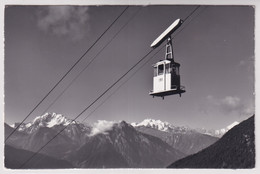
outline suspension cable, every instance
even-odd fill
[[[142,68],[143,67],[158,54],[158,52],[162,50],[163,49],[165,45],[164,45],[150,58],[141,66],[124,82],[119,86],[117,87],[113,93],[112,93],[104,100],[90,113],[80,122],[83,122],[88,118],[97,110],[113,95],[125,84]],[[176,37],[183,29],[184,27],[182,28],[176,32],[172,38]],[[188,16],[184,19],[185,23],[186,21],[189,22],[185,24],[187,25],[192,21],[188,21],[186,20],[192,15],[190,15]],[[193,13],[201,6],[197,6],[191,13],[191,14],[195,14]],[[206,9],[208,7],[205,7],[202,11]],[[200,14],[197,14],[194,18],[198,16]]]
[[[156,54],[157,56],[158,52],[159,52],[163,49],[165,45],[164,45],[152,56],[142,65],[129,77],[128,77],[126,81],[125,81],[119,86],[106,98],[105,97],[105,101],[104,99],[101,104],[100,104],[90,113],[80,122],[83,122],[88,118],[100,107],[113,95],[125,84],[141,69],[150,61],[155,57]]]
[[[79,73],[68,85],[54,100],[42,113],[42,115],[46,113],[56,102],[72,85],[82,74],[90,65],[98,56],[116,37],[130,22],[131,21],[132,21],[137,14],[141,11],[142,7],[138,9],[135,13],[116,33],[106,44],[103,48],[100,49],[100,50],[88,63]]]
[[[154,50],[150,50],[147,54],[144,55],[146,56],[144,56],[135,64],[125,73],[108,88],[99,96],[89,105],[73,119],[71,120],[70,121],[68,125],[67,125],[62,129],[54,136],[48,141],[38,150],[27,160],[18,168],[21,168],[28,162],[36,155],[46,146],[54,139],[64,131],[71,123],[75,122],[77,118],[78,118],[93,105],[103,96],[112,88],[122,79],[133,69],[143,60]]]
[[[24,122],[38,107],[50,94],[61,82],[72,70],[84,57],[94,46],[103,36],[114,24],[125,12],[129,7],[130,6],[128,6],[124,8],[124,9],[119,15],[108,27],[96,40],[85,52],[73,65],[62,77],[54,86],[43,98],[30,112],[19,124],[7,137],[5,140],[5,144],[8,139],[9,139],[11,135],[13,135],[16,130],[17,132],[17,130]]]
[[[54,136],[48,141],[30,157],[18,168],[22,168],[27,163],[35,156],[45,147],[54,139],[59,135],[72,123],[76,121],[76,119],[77,119],[92,106],[101,98],[111,89],[121,80],[131,71],[140,63],[151,53],[156,49],[152,49],[147,53],[135,64],[125,73],[117,80],[111,85],[99,96],[89,105],[73,119],[71,120],[70,121],[68,125],[67,125],[62,129]],[[192,12],[193,14],[198,8]],[[189,16],[191,16],[190,14]],[[186,19],[188,19],[187,17]]]

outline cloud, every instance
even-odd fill
[[[82,39],[89,30],[89,26],[87,25],[86,25],[89,19],[89,7],[67,6],[49,6],[47,7],[40,7],[38,11],[37,20],[37,24],[40,29],[41,30],[48,33],[58,36],[64,36],[69,37],[73,40],[78,40]]]
[[[90,134],[90,136],[93,136],[99,134],[107,134],[107,131],[112,130],[113,126],[115,123],[114,121],[98,120],[98,122],[96,123],[94,123],[92,130]]]
[[[251,104],[242,102],[240,98],[236,96],[228,96],[219,99],[210,95],[206,97],[206,104],[200,107],[199,110],[202,113],[208,115],[216,110],[224,114],[228,114],[235,113],[239,115],[240,116],[249,116],[254,114],[254,106]]]
[[[241,102],[240,98],[233,96],[235,97],[231,96],[226,96],[225,98],[220,100],[220,109],[222,109],[225,113],[229,113],[240,110],[243,106],[243,104]]]

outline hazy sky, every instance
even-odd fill
[[[254,8],[249,6],[201,6],[192,17],[181,26],[180,31],[173,39],[175,60],[181,64],[181,83],[186,87],[186,91],[181,98],[177,95],[167,97],[163,100],[159,98],[153,98],[148,94],[152,87],[153,70],[151,65],[164,58],[164,49],[160,52],[140,70],[94,113],[86,121],[91,123],[100,120],[124,120],[128,122],[139,122],[146,118],[158,119],[177,125],[187,125],[194,128],[200,127],[217,129],[225,127],[235,121],[241,121],[254,114]],[[5,10],[5,122],[10,124],[22,120],[47,93],[75,62],[123,10],[126,6],[7,6]],[[71,118],[76,116],[151,49],[150,44],[177,18],[185,19],[197,6],[130,6],[126,12],[92,50],[86,55],[84,59],[35,112],[30,116],[26,122],[30,121],[36,116],[41,115],[45,109],[87,63],[141,7],[137,15],[132,20],[67,91],[48,111],[59,113]],[[100,102],[80,117],[79,121],[83,120]],[[108,94],[114,92],[114,87]],[[105,100],[107,95],[99,101]]]

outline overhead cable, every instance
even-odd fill
[[[62,77],[53,87],[42,99],[29,113],[10,134],[6,137],[5,142],[9,139],[11,135],[13,135],[16,130],[17,132],[17,130],[24,122],[39,106],[50,94],[61,82],[72,70],[84,57],[94,46],[104,35],[114,24],[125,12],[129,7],[130,6],[128,6],[124,8],[124,9],[118,16],[107,28],[96,40],[85,52],[73,65]]]
[[[156,49],[152,49],[147,53],[135,64],[125,73],[117,80],[112,84],[100,95],[89,105],[74,118],[75,119],[70,120],[69,124],[67,125],[62,129],[54,136],[48,141],[39,149],[30,157],[18,168],[20,168],[24,167],[26,163],[27,163],[35,156],[45,147],[53,140],[59,135],[72,123],[76,121],[76,119],[77,119],[92,106],[101,98],[111,89],[120,81],[131,71],[140,63],[151,53]],[[193,14],[198,8],[191,13]],[[189,16],[191,16],[190,14]]]

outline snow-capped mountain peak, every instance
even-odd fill
[[[18,131],[23,131],[23,130],[28,128],[32,126],[32,123],[28,122],[30,123],[21,123],[23,124],[17,123],[11,124],[10,127],[15,128],[19,125]]]
[[[167,122],[164,122],[160,120],[148,119],[146,119],[141,122],[139,123],[132,123],[130,124],[134,127],[138,127],[142,126],[149,127],[157,129],[161,131],[169,131],[167,130],[175,128],[174,126]]]
[[[239,124],[240,123],[236,121],[234,122],[226,127],[227,128],[223,128],[215,131],[215,134],[219,136],[220,138],[222,136],[231,129],[235,126]]]
[[[236,121],[234,122],[228,126],[227,127],[228,131],[229,130],[235,126],[239,124],[240,123]]]
[[[22,123],[20,126],[20,123],[16,123],[10,126],[14,128],[15,128],[19,125],[18,131],[27,132],[27,133],[31,133],[37,130],[41,127],[46,127],[51,128],[55,126],[67,126],[70,124],[74,124],[77,122],[70,120],[72,119],[67,119],[66,117],[61,114],[51,113],[45,113],[45,114],[41,116],[37,116],[34,120],[28,123]]]
[[[10,127],[15,128],[16,127],[15,124],[16,123],[9,125]]]
[[[215,130],[211,129],[213,130],[200,129],[196,129],[197,132],[198,130],[198,132],[210,135],[217,137],[221,137],[231,129],[235,126],[239,124],[240,123],[236,121],[226,127],[221,129]]]
[[[68,119],[61,114],[51,113],[47,113],[41,116],[36,117],[32,122],[33,125],[37,125],[43,127],[52,127],[56,125],[61,125],[68,126],[66,125],[70,124],[71,120]]]

